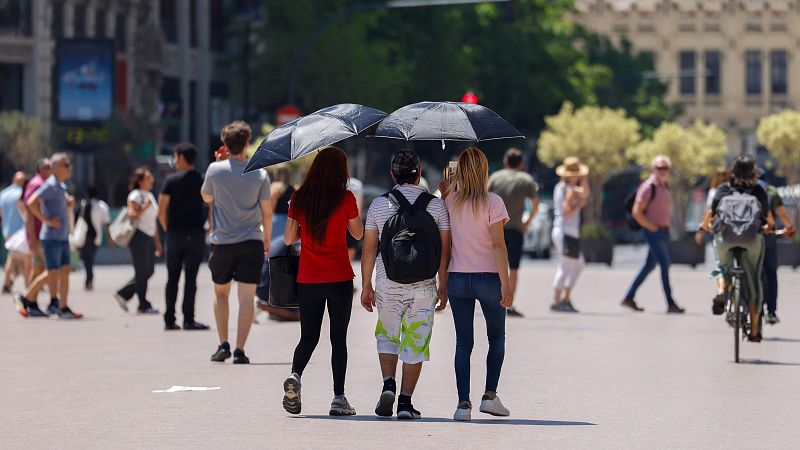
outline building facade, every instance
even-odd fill
[[[655,73],[644,75],[657,77],[668,83],[667,102],[682,106],[681,122],[688,123],[698,119],[714,123],[728,131],[730,153],[756,153],[755,130],[761,117],[783,109],[800,107],[800,1],[794,0],[577,0],[574,20],[592,31],[609,37],[618,42],[625,36],[637,51],[652,53],[655,63]]]
[[[59,38],[100,38],[113,39],[116,54],[114,106],[117,111],[144,111],[149,107],[164,120],[165,125],[155,154],[179,141],[193,141],[201,152],[202,163],[206,163],[211,149],[217,146],[219,129],[231,116],[230,95],[232,74],[224,60],[225,52],[230,45],[228,20],[233,0],[0,0],[0,110],[20,110],[30,115],[39,117],[49,127],[55,124],[55,85],[56,44]]]

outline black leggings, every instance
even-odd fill
[[[353,281],[346,282],[311,284],[298,284],[298,293],[301,327],[301,338],[295,350],[292,367],[292,372],[302,375],[319,341],[326,301],[328,306],[328,313],[330,321],[330,337],[332,349],[331,363],[334,382],[334,395],[344,395],[344,390],[347,362],[347,331],[351,315],[353,292]]]

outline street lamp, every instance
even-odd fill
[[[309,34],[295,53],[288,82],[287,95],[287,101],[290,106],[294,103],[295,97],[297,78],[300,68],[308,51],[312,48],[317,38],[335,24],[340,21],[357,14],[383,9],[409,8],[414,7],[440,6],[461,5],[484,3],[504,3],[512,0],[390,0],[388,1],[359,3],[343,9]]]

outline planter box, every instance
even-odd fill
[[[581,250],[584,258],[587,263],[602,263],[611,266],[613,261],[613,255],[614,241],[609,239],[581,239]]]
[[[790,266],[796,270],[800,265],[800,243],[792,242],[783,242],[779,241],[777,245],[777,250],[778,266]]]
[[[705,263],[705,246],[699,246],[692,240],[681,240],[679,241],[670,241],[668,245],[672,264],[684,264],[689,265],[694,268]]]

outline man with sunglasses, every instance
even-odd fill
[[[649,178],[639,186],[633,208],[633,217],[641,225],[643,234],[649,248],[648,256],[643,266],[630,287],[621,305],[639,313],[644,310],[635,303],[635,296],[638,289],[657,264],[660,268],[662,285],[667,302],[667,313],[681,314],[686,311],[677,305],[672,295],[669,275],[670,259],[668,245],[670,238],[670,230],[672,202],[668,183],[671,167],[671,160],[666,156],[660,155],[655,157],[652,163],[652,172]]]
[[[74,199],[66,193],[64,184],[71,174],[71,165],[66,153],[56,153],[51,158],[52,174],[39,188],[27,202],[27,207],[34,217],[41,221],[42,227],[38,237],[44,253],[45,271],[34,279],[23,296],[17,295],[15,299],[18,311],[25,317],[42,317],[46,316],[39,308],[35,298],[45,284],[58,285],[58,317],[62,319],[80,319],[82,314],[71,311],[67,304],[71,256],[68,238],[68,218],[67,209],[74,204]],[[51,296],[55,296],[55,292],[51,292]]]

